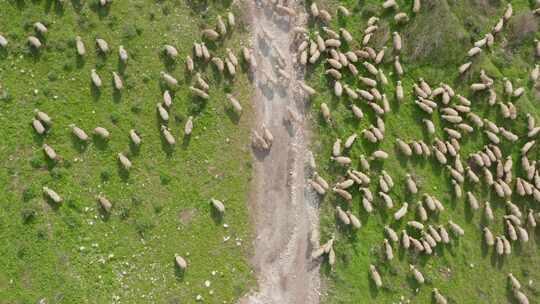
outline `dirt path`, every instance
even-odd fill
[[[294,67],[295,54],[291,52],[293,41],[292,28],[296,25],[288,22],[288,17],[280,16],[274,12],[271,6],[264,6],[259,3],[252,3],[250,7],[252,22],[253,43],[258,66],[254,74],[256,89],[254,99],[257,121],[255,128],[260,131],[260,125],[265,124],[274,135],[274,143],[268,153],[255,152],[255,186],[251,206],[256,228],[255,253],[253,263],[257,272],[258,292],[247,295],[240,303],[264,304],[309,303],[319,303],[319,266],[310,259],[313,246],[318,246],[318,221],[317,198],[305,185],[307,150],[306,142],[307,133],[304,120],[305,102],[304,97],[299,93],[297,79],[302,79],[301,72],[297,72]],[[300,120],[296,122],[287,122],[288,109],[298,114]],[[277,69],[278,65],[290,76],[290,80],[280,75]],[[297,24],[302,23],[303,16],[296,17]],[[295,7],[296,3],[289,2],[289,7]]]

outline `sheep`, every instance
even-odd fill
[[[384,250],[386,259],[390,261],[391,260],[394,258],[393,250],[388,240],[389,239],[384,239],[383,242]]]
[[[187,268],[187,264],[186,260],[182,257],[178,255],[175,255],[175,263],[178,268],[182,271],[185,271]]]
[[[527,297],[521,290],[515,289],[513,291],[515,299],[517,300],[519,304],[529,304],[529,301]]]
[[[165,108],[163,107],[161,103],[157,103],[156,106],[156,108],[161,119],[162,120],[166,122],[169,120],[169,114]]]
[[[223,202],[213,198],[211,198],[210,201],[212,205],[215,209],[217,211],[221,214],[223,214],[225,211],[225,206]]]
[[[220,36],[220,34],[214,30],[212,29],[204,29],[202,32],[202,36],[206,39],[210,41],[214,41],[218,39]]]
[[[391,241],[395,242],[399,242],[399,238],[396,232],[391,228],[387,225],[383,227],[386,234],[389,238]]]
[[[349,211],[346,212],[346,213],[350,220],[350,222],[353,228],[358,229],[360,229],[362,225],[361,224],[360,220],[354,215]]]
[[[403,23],[407,23],[409,20],[409,16],[404,12],[400,12],[394,15],[394,21],[399,24]]]
[[[190,136],[192,132],[193,128],[193,116],[189,116],[185,124],[184,129],[184,133],[186,136]],[[270,144],[271,146],[271,143]]]
[[[93,131],[94,133],[103,139],[105,139],[105,140],[110,138],[110,132],[106,129],[102,127],[96,127]]]
[[[540,66],[537,64],[535,64],[534,68],[531,70],[530,75],[529,77],[532,82],[537,82],[540,77]]]
[[[89,138],[87,134],[81,129],[73,124],[71,124],[69,125],[72,130],[72,132],[79,140],[83,141],[87,141]]]
[[[396,141],[398,147],[401,153],[402,153],[406,156],[410,156],[412,155],[412,151],[409,145],[402,141],[401,139],[397,138]]]
[[[80,36],[76,36],[75,41],[77,53],[80,56],[85,56],[86,53],[86,49],[81,37]]]
[[[472,210],[478,210],[479,208],[479,206],[478,201],[474,195],[474,194],[469,191],[467,193],[467,199]]]
[[[432,149],[436,158],[439,163],[444,165],[445,164],[447,163],[447,159],[445,155],[439,150],[433,146]]]
[[[43,35],[47,33],[48,31],[47,27],[44,24],[40,22],[37,22],[33,24],[35,29],[38,33]]]
[[[348,192],[345,190],[334,187],[333,189],[332,187],[332,191],[336,193],[345,200],[349,202],[352,200],[352,195]]]
[[[411,221],[407,222],[407,225],[411,227],[419,230],[423,230],[424,229],[424,225],[421,223],[417,221]]]
[[[435,301],[436,304],[447,304],[447,301],[445,297],[443,296],[442,295],[437,288],[434,288],[433,291],[433,293]]]
[[[107,42],[103,39],[99,38],[96,38],[96,44],[99,50],[102,54],[105,54],[109,52],[109,46]]]
[[[400,62],[400,60],[399,56],[395,56],[394,59],[394,67],[395,71],[398,76],[403,76],[404,72],[404,71]]]
[[[457,224],[450,220],[448,222],[449,226],[453,233],[457,234],[455,235],[463,236],[464,234],[464,230]]]
[[[54,160],[53,161],[58,159],[58,157],[54,149],[48,145],[44,143],[42,147],[45,154],[50,160]]]
[[[414,180],[412,178],[410,174],[406,174],[406,182],[408,190],[410,193],[414,194],[418,193],[418,189],[416,184]]]
[[[326,180],[325,180],[316,172],[315,171],[313,176],[317,184],[318,183],[323,189],[327,190],[329,189],[329,185]]]
[[[319,16],[322,21],[328,23],[332,20],[332,18],[329,12],[323,9],[322,8],[319,12]]]
[[[526,90],[522,87],[520,87],[513,91],[513,92],[512,96],[516,98],[518,98],[523,95],[523,94],[525,91]]]
[[[527,232],[524,227],[518,226],[517,225],[517,229],[519,240],[524,243],[525,243],[529,241],[529,237]]]
[[[199,87],[200,89],[204,91],[208,91],[209,90],[209,86],[207,82],[201,77],[200,73],[196,73],[195,75],[195,79],[196,83]]]
[[[113,80],[115,89],[119,91],[123,89],[124,87],[122,79],[117,73],[113,71],[112,73],[113,75]]]
[[[370,264],[369,269],[370,274],[371,278],[375,284],[377,288],[383,287],[382,286],[382,281],[381,277],[379,273],[374,265]]]
[[[388,158],[390,156],[385,151],[379,150],[377,150],[373,152],[371,156],[372,159],[383,159],[383,160]]]
[[[354,185],[355,181],[352,179],[347,179],[341,182],[336,183],[335,187],[341,189],[347,189]]]
[[[234,77],[236,74],[236,68],[232,61],[228,58],[226,58],[225,61],[225,65],[227,69],[227,71],[231,77]]]
[[[506,226],[506,230],[509,237],[512,241],[516,241],[518,239],[517,232],[515,228],[509,220],[506,220],[505,222]]]
[[[495,34],[499,33],[502,29],[504,25],[504,20],[502,17],[495,25],[492,30],[492,33]]]
[[[527,217],[527,223],[530,227],[535,228],[537,224],[533,212],[532,208],[531,210],[530,208]]]
[[[413,237],[411,236],[409,236],[409,240],[410,242],[413,246],[415,250],[415,251],[420,252],[425,250],[425,248],[423,244],[419,241]],[[428,246],[430,245],[428,244],[427,244]]]
[[[363,207],[367,213],[372,213],[373,211],[373,207],[371,203],[367,198],[363,197],[362,199],[362,203]]]
[[[362,184],[369,184],[371,180],[370,179],[367,175],[359,171],[355,170],[349,170],[350,174],[354,175],[355,176],[362,181]],[[370,168],[366,169],[369,170],[369,169]],[[362,155],[361,158],[362,160]]]
[[[350,218],[348,216],[346,212],[342,210],[340,206],[337,206],[336,209],[336,215],[339,220],[346,226],[351,224]]]
[[[92,69],[91,72],[91,79],[93,84],[96,88],[100,88],[102,85],[102,81],[100,77],[97,73],[95,69]]]
[[[141,138],[137,132],[133,129],[132,128],[129,132],[129,136],[132,142],[135,146],[139,146],[140,145],[142,141]]]
[[[46,130],[44,126],[41,121],[37,119],[33,119],[32,124],[33,127],[37,134],[42,135],[46,132]]]
[[[341,97],[342,96],[343,88],[343,87],[339,81],[336,81],[334,84],[334,93],[337,97]]]
[[[358,133],[354,133],[348,137],[345,142],[344,147],[344,148],[348,149],[352,146],[356,139],[358,135],[356,134]]]
[[[423,206],[422,202],[420,201],[418,201],[417,206],[417,214],[420,221],[427,221],[428,219],[427,211],[426,210]]]
[[[199,58],[203,57],[202,46],[200,43],[195,42],[194,45],[193,50],[194,48],[194,54],[196,58]]]
[[[56,192],[53,190],[45,186],[43,187],[42,188],[43,192],[47,197],[49,199],[53,201],[54,203],[59,204],[63,201],[62,197]]]
[[[8,40],[3,36],[0,33],[0,47],[6,48],[8,44]]]
[[[531,140],[533,141],[528,141],[530,142],[525,143],[521,149],[521,154],[526,155],[534,145],[535,144],[535,140]]]
[[[388,193],[390,189],[390,188],[385,180],[381,175],[379,178],[379,185],[382,191],[386,193]]]
[[[173,88],[177,86],[178,84],[178,80],[171,75],[165,72],[160,72],[160,75],[165,82],[169,87],[173,87]]]
[[[118,153],[117,155],[120,162],[120,163],[125,170],[128,171],[131,169],[132,165],[131,161],[122,153]]]
[[[395,220],[399,220],[405,216],[407,212],[408,208],[408,203],[403,203],[402,207],[396,212],[394,214],[394,218]]]
[[[326,191],[320,184],[315,181],[310,179],[308,182],[315,191],[320,195],[325,195]]]
[[[178,55],[178,51],[174,46],[166,44],[165,46],[164,44],[164,51],[169,58],[173,59],[177,57]]]
[[[361,76],[357,78],[365,85],[369,87],[376,87],[377,85],[377,81],[373,79]]]
[[[510,255],[512,251],[510,242],[507,240],[505,236],[501,236],[501,239],[503,243],[504,249],[504,254],[506,255]]]
[[[506,10],[504,11],[503,18],[506,22],[507,21],[511,18],[513,13],[513,9],[511,3],[508,3],[507,6]]]
[[[129,57],[128,54],[123,45],[120,45],[119,48],[118,53],[119,51],[119,56],[120,60],[124,63],[126,63]]]
[[[379,64],[383,61],[387,47],[383,47],[377,54],[374,60],[376,64]]]
[[[99,195],[97,198],[98,202],[100,206],[106,213],[110,213],[111,209],[112,209],[112,205],[110,201],[104,196],[103,195]]]
[[[402,237],[401,241],[402,245],[405,249],[408,249],[410,246],[411,241],[410,238],[407,233],[406,230],[402,230]]]
[[[164,137],[167,143],[172,146],[172,144],[173,146],[176,142],[174,137],[166,126],[162,125],[161,126],[161,130]]]
[[[345,29],[344,28],[340,28],[340,32],[343,38],[347,43],[351,43],[353,41],[353,37],[351,33]],[[350,61],[352,55],[354,55],[353,59],[356,58],[355,60],[351,60],[352,62],[356,62],[358,60],[356,56],[353,52],[347,52],[346,54]]]
[[[192,93],[196,96],[206,100],[207,99],[209,99],[209,94],[202,90],[194,87],[192,86],[189,87],[189,88],[191,92]]]
[[[469,57],[473,57],[481,53],[482,51],[482,49],[478,47],[474,47],[472,48],[467,52],[467,56]]]

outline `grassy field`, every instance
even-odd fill
[[[210,65],[196,63],[211,86],[210,99],[206,102],[193,98],[187,89],[192,80],[185,71],[184,57],[192,52],[192,43],[200,40],[200,28],[215,27],[216,16],[231,10],[236,13],[238,26],[224,41],[208,45],[211,52],[223,57],[227,46],[239,51],[245,32],[240,9],[229,2],[155,1],[134,0],[113,2],[108,8],[100,8],[97,1],[65,1],[63,8],[54,1],[0,0],[0,33],[10,41],[7,49],[0,49],[0,188],[0,294],[0,303],[34,303],[45,297],[49,303],[192,303],[199,294],[209,303],[232,303],[252,286],[253,278],[246,257],[250,250],[251,229],[246,204],[251,168],[248,144],[250,116],[250,87],[245,73],[239,73],[234,81],[215,73]],[[176,147],[170,150],[162,139],[156,105],[162,98],[163,87],[159,77],[161,71],[168,71],[180,81],[174,96],[169,126],[178,141]],[[108,143],[93,137],[87,145],[82,145],[72,136],[69,126],[72,122],[89,133],[97,126],[106,127],[112,134]],[[31,125],[35,107],[46,112],[53,118],[52,129],[44,136],[37,136]],[[32,52],[26,42],[27,37],[35,34],[32,24],[38,20],[49,27],[42,50]],[[227,105],[225,95],[232,92],[242,103],[247,114],[240,117],[234,116]],[[65,199],[60,206],[51,206],[40,192],[43,186],[51,187]],[[209,202],[211,196],[224,201],[227,209],[223,218],[214,217]],[[108,217],[101,213],[96,200],[97,194],[105,194],[114,205]],[[125,153],[134,164],[128,175],[120,169],[116,156],[119,151]],[[41,147],[44,142],[52,146],[61,157],[58,163],[47,161]],[[126,88],[121,94],[113,92],[112,71],[122,74]],[[107,56],[98,55],[94,42],[97,37],[107,40],[112,52]],[[178,47],[179,57],[174,61],[164,59],[162,50],[165,43]],[[184,274],[174,268],[174,254],[184,255],[190,265]],[[144,143],[138,149],[130,145],[128,131],[133,128],[141,134]],[[105,84],[99,91],[91,88],[90,71],[95,68]],[[87,54],[83,60],[76,55],[75,38],[79,34],[86,44]],[[191,138],[183,138],[184,125],[188,116],[194,116],[194,130]],[[131,57],[125,66],[119,62],[117,49],[122,43]]]
[[[471,212],[464,199],[456,199],[453,195],[449,175],[435,160],[416,157],[405,159],[395,153],[395,139],[433,141],[425,132],[421,119],[429,116],[413,104],[412,85],[421,76],[434,87],[440,82],[449,83],[458,92],[472,100],[472,110],[521,135],[526,131],[525,114],[530,113],[538,120],[540,116],[534,90],[527,76],[535,63],[533,39],[537,36],[538,20],[532,16],[528,1],[512,1],[515,15],[499,36],[492,51],[483,52],[475,61],[472,71],[464,77],[458,77],[458,66],[467,61],[466,53],[473,43],[487,33],[500,17],[506,6],[505,1],[422,1],[423,8],[417,16],[411,13],[412,1],[398,1],[402,10],[409,13],[411,20],[407,25],[397,26],[393,20],[393,14],[382,11],[379,0],[326,2],[318,5],[334,14],[339,3],[348,7],[353,15],[347,18],[333,18],[331,29],[347,28],[355,38],[355,42],[347,48],[357,49],[368,18],[374,15],[381,18],[378,31],[372,44],[378,49],[385,44],[391,50],[393,30],[401,31],[404,42],[404,49],[401,59],[406,74],[402,80],[407,98],[401,105],[394,100],[396,76],[391,76],[393,59],[387,56],[383,69],[390,80],[390,85],[382,89],[389,96],[393,112],[385,115],[386,133],[384,141],[376,146],[363,140],[357,141],[349,154],[356,168],[359,156],[381,148],[390,153],[390,159],[373,166],[371,176],[376,177],[381,169],[386,169],[397,184],[390,193],[398,207],[403,202],[416,203],[424,192],[441,199],[446,209],[439,217],[431,216],[428,222],[444,224],[451,219],[465,228],[465,236],[455,240],[448,246],[437,246],[433,256],[417,255],[394,248],[396,257],[392,262],[385,262],[382,254],[383,226],[388,224],[398,231],[405,228],[405,222],[415,217],[416,212],[410,208],[406,219],[396,223],[391,216],[396,210],[385,212],[380,206],[374,214],[368,216],[362,208],[358,191],[353,189],[353,210],[362,221],[363,227],[357,232],[342,229],[336,225],[335,205],[349,208],[345,202],[331,194],[324,199],[321,212],[321,244],[335,234],[337,261],[335,269],[324,266],[322,271],[327,287],[323,303],[399,303],[432,303],[431,289],[436,287],[453,303],[513,303],[512,292],[508,289],[506,274],[512,271],[525,286],[524,290],[532,304],[540,301],[540,275],[539,234],[533,232],[529,244],[522,246],[514,242],[512,256],[501,260],[494,257],[493,250],[484,248],[481,230],[483,226],[481,211]],[[333,81],[323,74],[325,67],[321,64],[306,74],[309,81],[321,93],[312,101],[312,115],[315,137],[313,147],[323,176],[334,183],[346,170],[330,161],[332,143],[339,137],[344,140],[351,134],[375,123],[375,116],[372,110],[361,102],[356,102],[367,115],[360,123],[355,120],[349,106],[352,102],[346,98],[337,99],[332,92]],[[525,86],[528,92],[515,102],[519,111],[518,119],[514,122],[502,119],[498,107],[489,107],[486,95],[470,93],[469,84],[478,81],[479,70],[483,68],[494,78],[500,101],[502,97],[502,76],[513,80],[515,86]],[[498,219],[489,227],[494,233],[501,234],[505,230],[499,217],[505,214],[504,201],[496,197],[493,191],[483,185],[475,187],[465,187],[463,191],[472,191],[481,203],[490,200]],[[462,141],[462,159],[488,142],[487,138],[477,130]],[[515,168],[520,166],[518,149],[527,140],[523,136],[515,146],[504,140],[501,146],[505,154],[512,153]],[[384,287],[378,291],[369,278],[368,264],[376,264],[382,276]],[[428,280],[424,286],[416,286],[409,272],[409,264],[417,265]],[[411,173],[416,179],[420,190],[417,196],[406,194],[405,173]],[[321,102],[329,103],[333,119],[333,124],[324,123],[319,110]],[[526,206],[538,211],[540,207],[530,199],[515,196],[511,199],[525,210]],[[433,117],[439,138],[446,138],[441,129],[447,125],[434,112]],[[343,82],[359,88],[358,81],[346,72]],[[539,150],[534,150],[529,159],[537,159]],[[311,29],[321,31],[318,24],[311,23]],[[519,169],[513,176],[523,176]],[[372,183],[372,191],[376,190],[376,183]],[[360,74],[366,74],[364,69],[360,68]]]

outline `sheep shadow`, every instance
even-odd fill
[[[58,203],[57,203],[50,198],[44,193],[42,193],[42,196],[44,200],[54,211],[58,211],[62,204],[62,202]]]
[[[46,14],[50,13],[54,8],[54,13],[59,16],[62,16],[64,13],[64,9],[63,2],[59,0],[49,0],[45,1],[45,6],[44,10]]]
[[[140,145],[137,145],[131,141],[130,140],[129,146],[130,152],[132,155],[137,156],[140,154]]]
[[[128,180],[129,180],[130,172],[130,171],[123,166],[119,159],[118,158],[117,163],[118,173],[121,180],[125,182]]]
[[[175,271],[175,276],[177,281],[182,282],[184,281],[185,274],[185,270],[184,270],[177,265],[175,260],[173,260],[174,267]]]
[[[216,225],[219,225],[223,223],[223,214],[220,212],[215,208],[211,206],[210,209],[211,207],[210,213],[213,220]]]
[[[97,134],[93,134],[92,136],[92,140],[95,147],[100,150],[106,150],[108,147],[108,140],[103,138]]]
[[[97,88],[91,81],[90,84],[90,92],[92,97],[94,101],[98,101],[99,100],[101,96],[101,92],[99,88]]]
[[[225,109],[225,113],[234,124],[237,125],[239,124],[239,121],[241,116],[235,111],[231,108],[227,107]]]
[[[80,153],[85,152],[88,147],[88,143],[89,142],[80,140],[75,134],[71,134],[71,139],[72,147]]]
[[[191,140],[191,135],[184,134],[182,141],[182,147],[184,150],[187,149]]]

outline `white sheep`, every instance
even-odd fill
[[[399,220],[405,216],[407,212],[408,208],[408,203],[403,203],[402,207],[396,212],[394,214],[394,218],[395,220]]]
[[[38,133],[40,135],[44,134],[46,131],[45,127],[44,126],[41,121],[37,119],[33,119],[32,124],[33,127],[37,134]]]
[[[113,71],[112,74],[113,74],[113,78],[114,86],[116,90],[122,90],[124,87],[122,79],[117,73]]]
[[[203,37],[211,41],[213,41],[217,40],[220,36],[220,34],[216,31],[212,29],[205,29],[201,32]]]
[[[99,136],[103,139],[109,139],[110,137],[110,133],[106,128],[100,127],[96,127],[93,131],[95,132],[93,133]]]
[[[161,128],[162,133],[165,139],[169,145],[174,145],[176,142],[174,137],[166,126],[162,125]]]
[[[58,204],[62,202],[63,200],[61,196],[58,193],[51,189],[45,186],[42,189],[44,194],[51,200],[55,203]]]
[[[358,229],[360,229],[362,225],[361,224],[360,220],[354,215],[349,211],[346,212],[346,213],[350,220],[350,222],[353,228]]]
[[[165,46],[164,44],[164,50],[167,55],[168,56],[172,59],[176,58],[178,55],[178,51],[174,46],[166,44]]]
[[[132,166],[132,162],[122,153],[118,153],[117,155],[120,162],[122,166],[125,170],[130,170]]]
[[[185,271],[186,270],[188,265],[185,259],[182,257],[178,255],[175,255],[175,263],[178,268],[183,271]]]
[[[104,211],[108,213],[110,212],[112,208],[112,204],[111,203],[105,196],[101,195],[99,195],[97,199],[101,207]]]
[[[225,212],[225,206],[223,202],[213,198],[211,198],[210,201],[212,205],[216,210],[217,211],[222,214]]]
[[[185,124],[184,129],[184,133],[186,136],[190,136],[193,130],[193,117],[191,116],[189,116]]]
[[[337,206],[336,209],[336,215],[339,220],[345,225],[350,225],[351,223],[350,219],[345,211],[342,210],[340,206]]]
[[[40,40],[37,37],[33,36],[29,36],[27,40],[30,45],[36,49],[37,49],[41,48],[42,44]]]
[[[434,288],[433,291],[433,293],[436,304],[447,304],[447,301],[445,297],[443,296],[442,295],[437,288]]]
[[[47,144],[43,144],[42,148],[47,157],[51,160],[57,160],[58,157],[54,149],[48,145]]]
[[[137,132],[133,129],[132,128],[129,132],[129,134],[130,138],[134,145],[138,146],[140,145],[142,141],[141,138]]]
[[[375,284],[377,288],[383,287],[382,286],[382,280],[380,275],[375,266],[371,264],[369,267],[369,270],[371,278]]]
[[[8,41],[5,37],[0,34],[0,47],[4,47],[3,48],[7,47],[8,43]]]
[[[75,40],[76,44],[76,49],[79,56],[85,56],[86,52],[86,49],[81,37],[80,36],[76,36]]]
[[[126,63],[129,57],[127,52],[123,45],[120,45],[118,51],[120,60],[124,63]]]
[[[166,122],[169,120],[169,114],[167,110],[163,107],[161,103],[157,103],[156,106],[156,108],[161,119],[162,120]]]
[[[450,220],[448,222],[449,226],[452,231],[453,232],[457,235],[462,236],[464,235],[464,230],[457,224]]]
[[[81,129],[73,124],[70,124],[70,128],[72,129],[72,133],[80,140],[83,141],[87,141],[89,138],[87,134]]]

